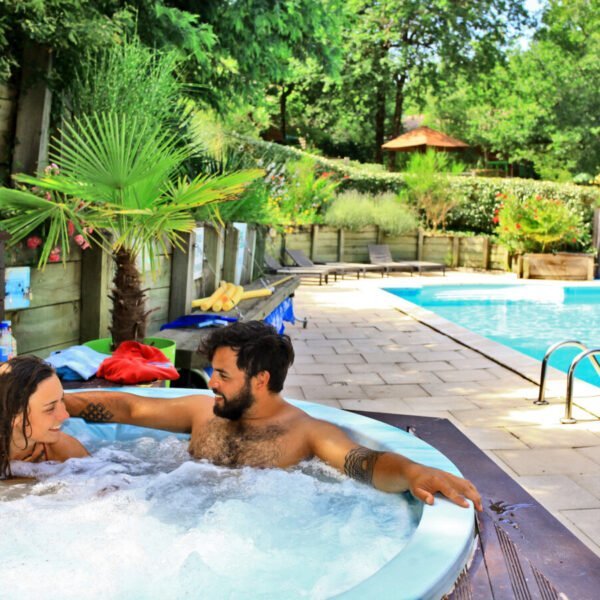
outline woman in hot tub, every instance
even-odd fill
[[[0,480],[12,478],[11,461],[26,461],[30,462],[53,461],[61,462],[71,458],[89,456],[88,452],[79,441],[61,431],[61,425],[69,417],[63,401],[63,389],[60,381],[51,365],[34,356],[20,356],[0,364]]]

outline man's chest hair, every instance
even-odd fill
[[[279,466],[282,455],[282,447],[287,429],[281,425],[275,424],[264,426],[250,426],[246,424],[218,418],[213,418],[199,430],[193,432],[189,448],[191,454],[196,458],[205,458],[216,464],[226,466],[245,466],[264,467]]]

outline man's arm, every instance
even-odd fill
[[[387,492],[399,492],[409,490],[417,498],[428,504],[433,504],[435,493],[441,493],[453,502],[463,507],[468,507],[467,499],[472,500],[477,510],[482,510],[481,498],[475,487],[469,481],[440,470],[416,463],[405,457],[391,452],[379,452],[360,446],[352,440],[338,427],[330,423],[314,420],[309,428],[311,450],[314,455],[351,477]]]
[[[87,392],[65,393],[64,400],[67,410],[71,416],[80,417],[88,421],[99,422],[117,422],[166,430],[176,432],[190,432],[194,421],[199,418],[209,418],[212,413],[213,398],[209,396],[194,395],[177,398],[148,398],[118,391],[95,391]]]

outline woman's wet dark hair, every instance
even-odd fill
[[[278,334],[274,327],[261,321],[248,321],[246,322],[236,322],[228,326],[216,330],[201,343],[199,351],[207,356],[211,362],[217,349],[221,347],[229,347],[237,353],[237,367],[246,373],[246,377],[253,377],[263,370],[270,373],[268,388],[271,392],[280,392],[283,388],[288,370],[294,359],[294,352],[289,336]]]
[[[29,426],[28,413],[29,400],[41,382],[55,374],[53,367],[38,357],[32,356],[18,356],[0,365],[0,479],[11,477],[9,454],[14,421],[19,414],[23,415],[22,424],[22,434],[27,440],[27,430]]]

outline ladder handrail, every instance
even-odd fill
[[[580,362],[589,357],[592,363],[598,363],[598,359],[594,357],[600,354],[600,348],[595,348],[593,349],[587,349],[576,356],[570,365],[567,377],[567,393],[565,403],[565,417],[561,418],[561,423],[566,424],[571,424],[576,423],[577,420],[572,417],[573,385],[574,381],[574,374],[576,369]]]
[[[545,399],[545,383],[548,363],[551,356],[555,351],[562,347],[571,346],[578,347],[584,351],[588,349],[583,343],[577,340],[565,340],[554,344],[548,349],[542,361],[542,364],[540,378],[540,385],[538,399],[534,401],[534,404],[539,405],[546,405],[549,403]],[[596,367],[600,375],[600,366],[596,366]],[[598,361],[594,360],[593,363]]]

